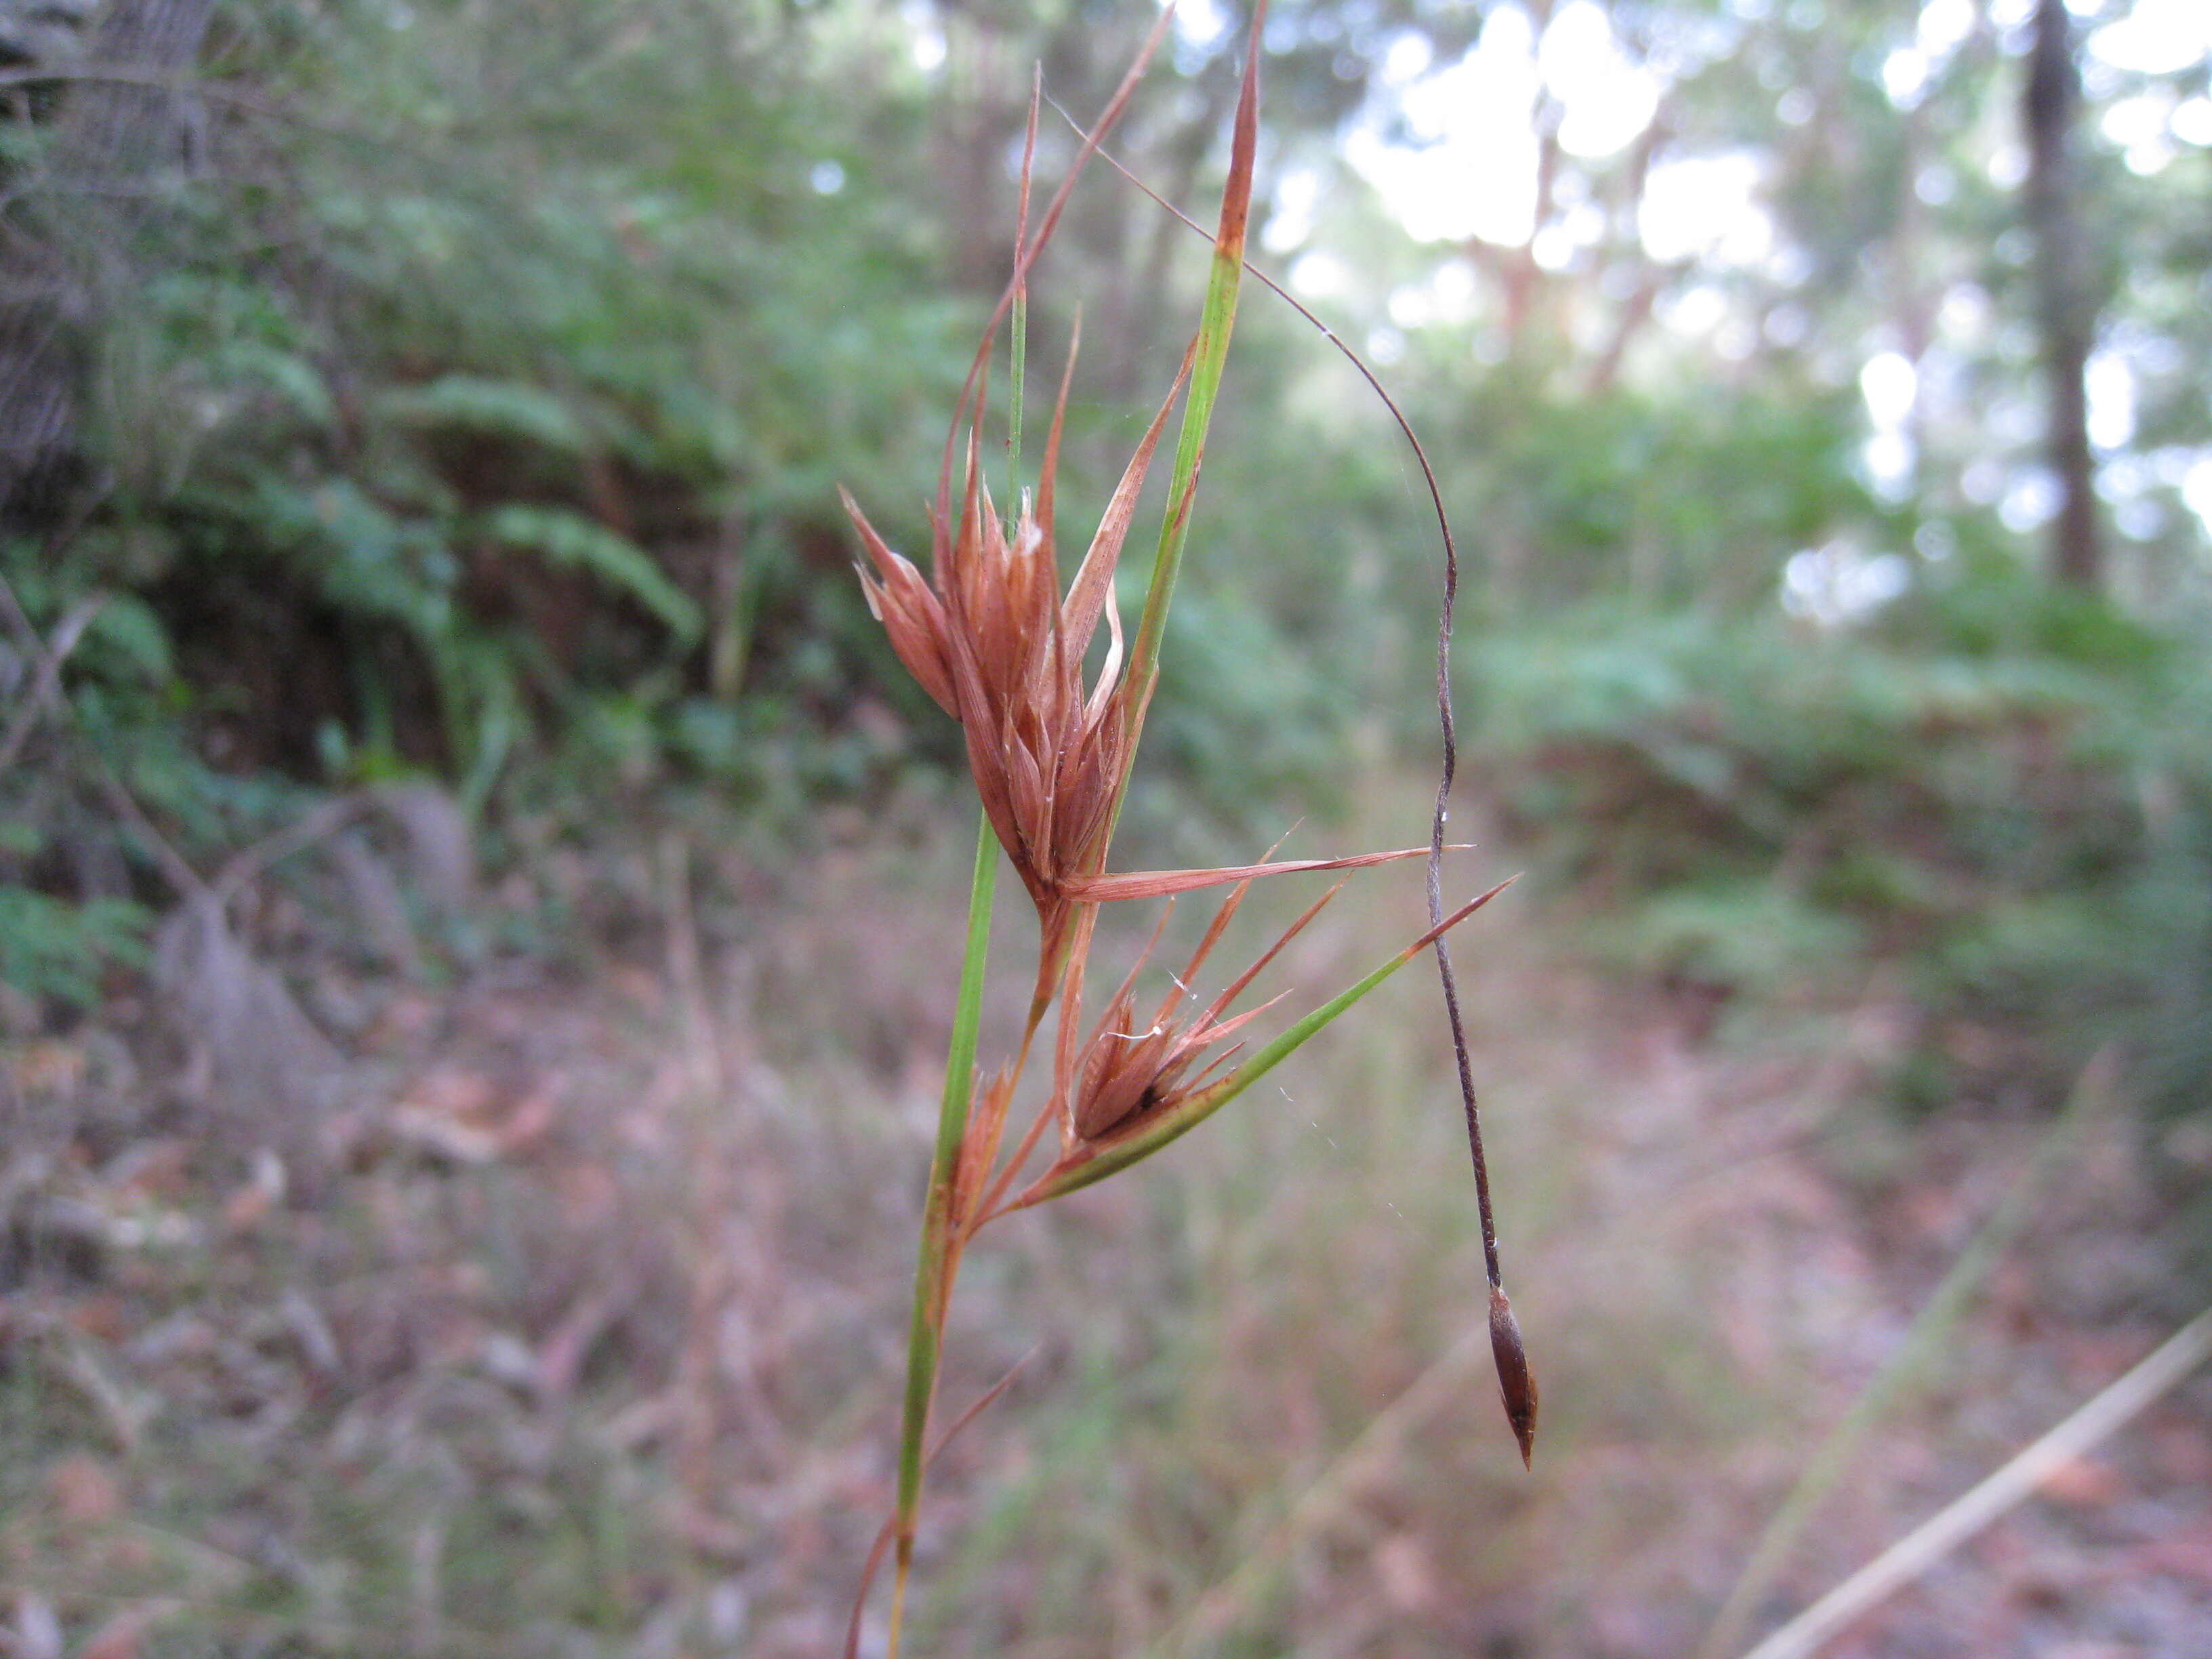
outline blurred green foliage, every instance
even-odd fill
[[[2118,1042],[2147,1100],[2163,1115],[2203,1111],[2212,1045],[2212,684],[2200,653],[2094,599],[2044,588],[2008,562],[1961,571],[1893,607],[1876,629],[1838,635],[1775,614],[1727,618],[1593,605],[1468,655],[1486,709],[1483,749],[1515,835],[1548,849],[1547,871],[1600,945],[1626,964],[1761,1017],[1806,1000],[1888,994],[1911,1020],[1915,1037],[1893,1086],[1900,1104],[1923,1110],[1969,1100],[2060,1099],[2089,1051]]]
[[[39,147],[65,138],[58,124],[12,124],[15,228],[43,241],[90,328],[75,343],[89,371],[77,459],[58,489],[15,494],[0,563],[42,632],[88,594],[106,601],[66,674],[76,738],[52,722],[9,788],[10,983],[88,1001],[86,967],[133,933],[123,898],[161,899],[147,857],[88,785],[88,744],[190,857],[216,857],[271,829],[302,791],[424,770],[447,779],[477,815],[505,783],[534,797],[672,763],[740,795],[775,792],[796,753],[848,792],[868,782],[877,750],[841,733],[860,681],[915,713],[848,578],[831,481],[906,495],[964,368],[974,307],[940,291],[939,235],[896,167],[921,137],[920,81],[874,40],[813,29],[769,10],[672,7],[642,27],[619,8],[228,4],[217,9],[201,63],[212,88],[203,165],[125,216],[76,187]],[[37,665],[15,641],[17,689]]]

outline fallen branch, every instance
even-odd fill
[[[1917,1577],[2032,1492],[2053,1471],[2107,1437],[2212,1356],[2212,1308],[2208,1308],[2142,1362],[1972,1489],[1903,1538],[1754,1647],[1744,1659],[1804,1659],[1844,1625]]]

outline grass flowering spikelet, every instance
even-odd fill
[[[1141,489],[1182,375],[1126,468],[1064,599],[1058,591],[1054,489],[1068,382],[1064,377],[1034,501],[1026,489],[1011,526],[1002,521],[979,470],[977,434],[969,431],[964,483],[957,525],[933,522],[931,579],[886,544],[848,494],[844,502],[874,568],[860,572],[868,601],[904,665],[962,727],[971,774],[994,831],[1039,911],[1044,941],[1041,995],[1063,958],[1074,921],[1071,882],[1100,872],[1127,771],[1127,746],[1134,728],[1112,583]],[[1109,636],[1105,659],[1092,685],[1085,687],[1082,664],[1103,623]]]
[[[1214,257],[1199,327],[1172,386],[1117,483],[1066,592],[1059,586],[1054,489],[1076,348],[1072,342],[1034,494],[1024,489],[1003,517],[982,475],[984,406],[993,331],[1012,315],[1016,384],[1008,444],[1018,473],[1019,389],[1029,270],[1051,235],[1082,162],[1097,153],[1168,26],[1164,12],[1030,237],[1026,228],[1040,88],[1032,96],[1014,271],[954,409],[931,510],[928,574],[889,544],[848,493],[843,501],[866,556],[859,574],[871,609],[916,682],[959,724],[981,812],[962,970],[917,1260],[894,1510],[863,1575],[845,1650],[857,1656],[866,1580],[888,1547],[895,1567],[887,1651],[897,1654],[947,1313],[965,1247],[990,1220],[1095,1183],[1149,1157],[1235,1098],[1501,890],[1503,883],[1444,916],[1438,895],[1441,816],[1430,846],[1351,856],[1197,869],[1108,873],[1105,866],[1158,667],[1158,659],[1236,311],[1256,147],[1263,3],[1255,9]],[[1346,870],[1425,855],[1431,861],[1431,929],[1231,1068],[1244,1044],[1222,1048],[1265,1009],[1227,1016],[1235,1000],[1335,895],[1323,895],[1212,1001],[1193,1014],[1191,986],[1257,877],[1304,871]],[[1156,932],[1087,1036],[1080,1036],[1082,994],[1101,905],[1234,884],[1185,969],[1147,1024],[1137,1018],[1134,984],[1160,935]],[[989,933],[994,841],[1014,867],[1040,916],[1036,990],[1014,1057],[982,1081],[975,1063]],[[1115,573],[1167,417],[1188,389],[1159,546],[1133,642],[1126,652],[1113,590]],[[1033,1041],[1055,999],[1060,1013],[1050,1090],[1028,1129],[1002,1158],[1000,1139]],[[1527,1455],[1535,1398],[1523,1362],[1511,1377],[1500,1347],[1507,1413]],[[1498,1282],[1478,1152],[1496,1336],[1518,1338]],[[1044,1132],[1057,1122],[1060,1146],[1042,1172],[1020,1185]],[[1084,665],[1104,628],[1103,665],[1086,684]]]
[[[1069,1150],[1093,1147],[1118,1131],[1136,1129],[1160,1112],[1169,1111],[1206,1085],[1212,1073],[1238,1051],[1231,1047],[1194,1078],[1188,1073],[1204,1054],[1234,1034],[1272,1003],[1224,1021],[1222,1014],[1257,975],[1341,889],[1340,883],[1299,916],[1262,955],[1194,1018],[1177,1018],[1200,970],[1249,889],[1249,878],[1233,890],[1150,1022],[1140,1030],[1135,1024],[1133,984],[1152,948],[1149,943],[1100,1018],[1067,1079],[1066,1126],[1072,1138]]]

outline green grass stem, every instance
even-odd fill
[[[1190,514],[1212,416],[1223,379],[1244,266],[1243,253],[1253,186],[1259,99],[1259,64],[1265,3],[1255,8],[1236,122],[1230,173],[1224,192],[1163,528],[1129,665],[1129,729],[1124,766],[1133,766],[1136,742],[1158,677],[1158,662],[1168,612],[1187,540]]]
[[[1025,349],[1027,313],[1026,287],[1018,291],[1012,309],[1011,326],[1012,335],[1009,397],[1009,447],[1011,482],[1008,499],[1016,511],[1019,510],[1022,438],[1025,378]]]
[[[918,1256],[898,1463],[894,1593],[888,1654],[896,1659],[924,1470],[927,1427],[936,1381],[943,1325],[955,1267],[951,1207],[955,1177],[973,1095],[983,987],[997,872],[997,843],[987,814],[980,823],[972,878],[967,934]]]

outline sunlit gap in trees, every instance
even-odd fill
[[[1441,58],[1428,33],[1409,27],[1389,40],[1372,97],[1340,133],[1340,155],[1413,240],[1465,250],[1389,291],[1366,344],[1384,362],[1402,352],[1410,330],[1474,324],[1477,355],[1496,356],[1476,266],[1486,258],[1522,258],[1553,277],[1590,274],[1625,240],[1648,263],[1682,272],[1654,304],[1652,316],[1674,338],[1732,363],[1765,345],[1789,350],[1808,343],[1814,328],[1805,304],[1777,303],[1755,319],[1737,291],[1747,283],[1772,293],[1802,288],[1813,264],[1771,211],[1772,152],[1759,145],[1688,151],[1653,131],[1668,99],[1703,71],[1741,50],[1759,25],[1820,26],[1820,0],[1735,0],[1719,14],[1626,37],[1595,0],[1567,0],[1541,26],[1522,4],[1492,7],[1465,53]],[[1968,386],[1972,358],[2018,349],[1995,337],[1988,292],[1962,273],[1938,299],[1934,334],[1910,353],[1880,324],[1862,331],[1856,357],[1820,367],[1832,384],[1859,382],[1869,425],[1861,458],[1864,482],[1881,500],[1901,502],[1927,487],[1923,453],[1932,432],[1978,422],[1990,440],[1954,464],[1962,499],[1990,507],[2015,534],[2034,532],[2056,511],[2057,483],[2034,453],[2035,405],[2022,393],[2008,407],[1984,406]],[[2137,176],[2155,176],[2186,149],[2212,146],[2212,99],[2179,76],[2212,53],[2212,8],[2197,0],[2141,0],[2120,12],[2080,3],[2083,77],[2100,136]],[[2212,532],[2212,453],[2190,447],[2134,454],[2142,379],[2172,343],[2142,330],[2117,329],[2089,360],[2086,389],[2100,489],[2124,536],[2154,536],[2163,516],[2151,492],[2170,492]],[[1930,0],[1862,70],[1900,112],[1936,97],[1961,100],[1977,39],[2007,64],[2021,60],[2032,30],[2033,0]],[[1279,177],[1263,244],[1290,260],[1291,285],[1310,300],[1352,300],[1366,274],[1317,235],[1326,201],[1323,173],[1291,161]],[[1910,180],[1919,202],[1939,210],[1956,197],[1960,159],[2008,196],[2023,185],[2027,153],[2009,119],[1981,120],[1964,157],[1931,158]],[[1783,128],[1802,128],[1821,112],[1812,89],[1777,79],[1773,117]],[[1187,42],[1201,46],[1226,27],[1223,5],[1208,1],[1178,15]],[[1626,216],[1604,173],[1626,173],[1636,170]],[[1802,556],[1830,569],[1836,551],[1816,548]],[[1544,181],[1547,143],[1559,166]]]
[[[1568,155],[1592,162],[1619,155],[1647,131],[1668,82],[1698,66],[1723,40],[1683,37],[1665,41],[1641,61],[1630,55],[1595,0],[1569,0],[1540,31],[1520,5],[1501,5],[1489,13],[1475,45],[1456,62],[1436,64],[1425,38],[1405,33],[1393,44],[1381,77],[1384,94],[1345,135],[1345,154],[1413,237],[1423,241],[1481,240],[1502,247],[1527,247],[1544,269],[1560,271],[1605,234],[1605,216],[1594,201],[1575,201],[1547,223],[1538,225],[1540,145],[1535,112],[1547,98],[1558,107],[1557,145]],[[1655,169],[1638,208],[1637,229],[1650,258],[1667,261],[1700,254],[1737,264],[1756,263],[1771,248],[1771,225],[1755,200],[1759,164],[1747,153],[1673,160]]]

